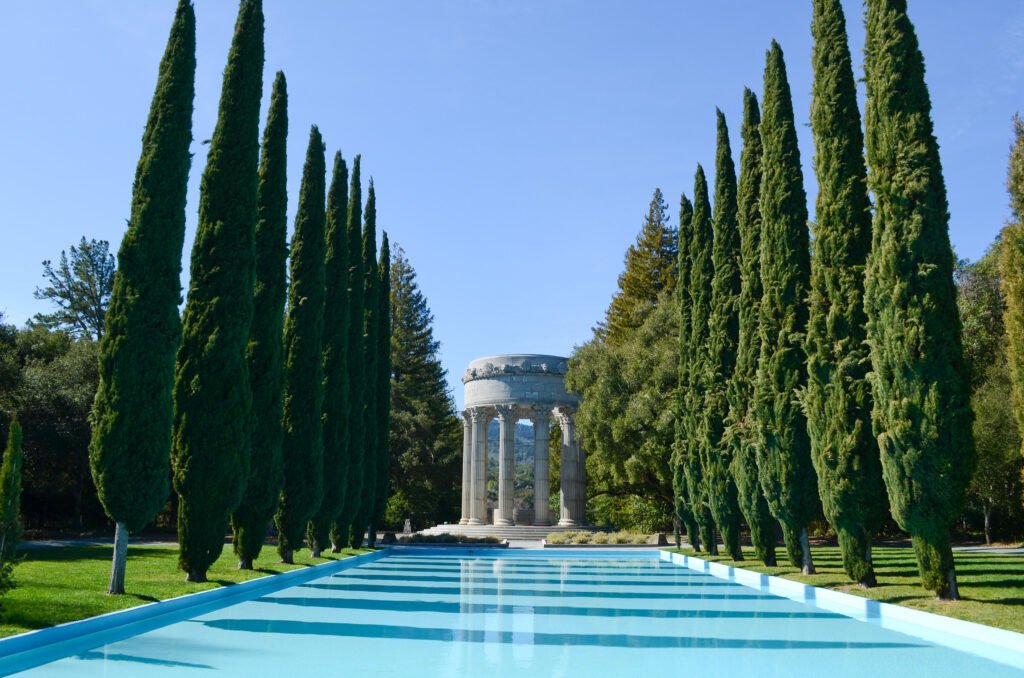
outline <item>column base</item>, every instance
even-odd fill
[[[502,518],[495,518],[494,523],[495,526],[514,526],[515,524],[513,520]]]
[[[485,525],[484,521],[481,520],[477,518],[471,518],[467,520],[466,525]]]
[[[467,518],[461,518],[458,523],[460,525],[465,525],[469,524],[469,519]]]
[[[535,520],[532,526],[542,527],[546,527],[551,526],[551,521],[548,519],[543,519],[539,520]]]
[[[564,518],[559,520],[558,525],[560,527],[578,527],[579,523],[572,519]]]

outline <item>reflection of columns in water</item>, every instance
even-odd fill
[[[463,411],[461,417],[464,432],[463,443],[462,486],[460,524],[464,525],[469,523],[471,512],[470,505],[472,497],[472,462],[473,458],[472,435],[472,422],[469,409]]]
[[[485,435],[486,423],[484,414],[480,408],[469,408],[469,412],[471,423],[471,439],[470,446],[472,450],[470,492],[468,525],[482,525],[486,516],[485,508],[486,496],[486,455],[480,455],[481,449],[486,450],[486,439]]]
[[[496,408],[500,426],[499,441],[499,458],[498,503],[493,522],[496,525],[509,526],[513,525],[514,469],[514,439],[516,418],[513,407],[499,404]]]
[[[582,461],[579,444],[576,440],[575,426],[573,416],[573,409],[569,407],[559,407],[555,409],[562,431],[561,456],[561,509],[559,526],[577,526],[585,523],[585,490],[583,485],[585,469],[582,468]]]
[[[533,525],[544,526],[551,524],[549,502],[550,481],[549,458],[549,429],[550,423],[548,410],[538,407],[533,414],[534,438],[534,518]]]

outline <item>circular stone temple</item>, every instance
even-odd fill
[[[460,525],[483,525],[488,523],[487,498],[487,473],[488,425],[493,418],[499,421],[498,501],[493,514],[493,525],[510,526],[516,524],[513,516],[515,423],[520,419],[532,420],[534,432],[534,508],[532,525],[552,525],[549,507],[549,429],[552,416],[560,423],[562,434],[560,453],[560,509],[559,526],[585,525],[585,452],[576,440],[574,414],[579,402],[578,396],[567,392],[564,381],[568,361],[565,357],[533,354],[509,354],[484,357],[472,361],[462,377],[465,388],[462,501]]]

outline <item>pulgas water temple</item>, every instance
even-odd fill
[[[586,524],[586,488],[585,451],[577,439],[574,417],[579,403],[578,396],[567,391],[564,379],[569,363],[565,357],[538,354],[507,354],[479,358],[470,363],[462,378],[465,388],[461,516],[459,523],[434,527],[426,532],[539,539],[554,530],[576,529]],[[523,419],[532,421],[534,440],[534,467],[533,508],[515,508],[514,494],[516,422]],[[552,420],[558,421],[561,430],[560,459],[559,516],[552,516],[549,508],[550,486],[549,432]],[[489,424],[495,419],[499,422],[497,500],[493,507],[488,502],[487,484]]]

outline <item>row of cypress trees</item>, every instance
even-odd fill
[[[813,254],[791,96],[781,47],[773,41],[765,66],[762,115],[753,92],[744,91],[743,148],[737,182],[724,116],[719,111],[713,216],[703,170],[698,165],[692,206],[684,194],[679,224],[680,395],[673,473],[677,514],[695,548],[716,552],[719,535],[732,557],[740,560],[739,519],[747,521],[757,558],[775,565],[775,520],[781,525],[788,559],[806,573],[815,571],[806,526],[821,512],[836,530],[847,575],[866,586],[875,585],[870,541],[888,512],[912,538],[923,584],[942,598],[958,598],[949,534],[974,467],[969,391],[956,303],[945,193],[920,50],[903,0],[867,0],[867,135],[863,135],[843,13],[839,0],[813,0],[814,84],[811,117],[818,184]],[[876,195],[873,211],[867,193]]]
[[[363,228],[358,155],[350,179],[342,155],[336,154],[331,189],[327,195],[324,143],[316,126],[311,129],[290,253],[290,286],[285,272],[290,250],[286,241],[287,88],[282,72],[275,78],[261,152],[258,133],[264,50],[262,1],[242,0],[225,71],[218,118],[200,188],[199,224],[192,252],[189,292],[182,317],[178,313],[195,69],[195,15],[189,0],[180,0],[161,66],[133,191],[132,215],[122,246],[101,353],[101,375],[89,458],[102,503],[117,527],[109,593],[123,593],[128,533],[144,526],[166,503],[169,477],[178,496],[179,563],[190,581],[202,581],[222,551],[229,519],[240,568],[250,568],[262,549],[271,517],[277,524],[280,557],[287,563],[306,537],[316,556],[330,539],[335,549],[361,545],[365,526],[381,518],[388,485],[378,482],[378,469],[387,465],[388,404],[384,353],[389,350],[387,235],[382,248],[383,265],[376,262],[375,195],[371,184]]]

